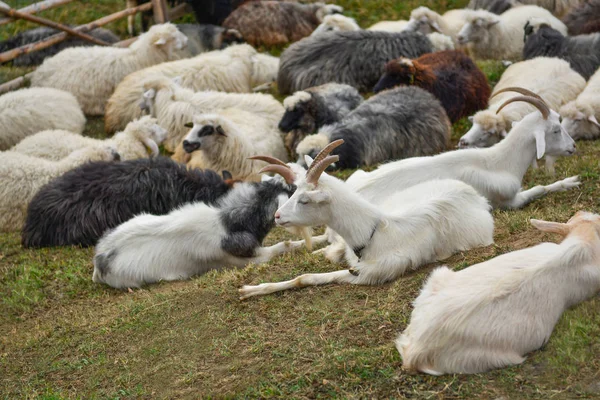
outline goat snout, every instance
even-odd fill
[[[275,214],[275,219],[278,220],[281,218],[281,215],[279,211],[278,210]]]
[[[187,153],[191,153],[199,149],[200,147],[200,143],[198,142],[190,142],[186,140],[184,140],[183,143],[183,148],[186,152]]]

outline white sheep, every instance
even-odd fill
[[[401,32],[405,30],[408,24],[408,20],[398,20],[396,21],[381,21],[374,24],[367,28],[367,30],[379,31],[394,32]]]
[[[194,116],[192,128],[176,151],[173,159],[179,162],[186,161],[186,152],[189,157],[188,167],[220,171],[225,170],[229,171],[234,179],[253,180],[260,180],[259,171],[264,165],[263,161],[249,160],[249,158],[258,155],[266,155],[287,160],[287,154],[280,134],[276,127],[269,129],[269,124],[264,122],[264,119],[256,117],[252,114],[238,109],[224,109],[215,114],[201,114]]]
[[[202,54],[193,58],[165,63],[141,70],[127,76],[118,86],[108,101],[106,109],[105,130],[110,133],[123,129],[128,122],[143,115],[138,104],[142,96],[144,84],[148,81],[157,77],[180,78],[180,85],[195,91],[211,90],[227,92],[250,93],[254,87],[276,80],[279,63],[278,58],[267,55],[259,54],[248,44],[230,46],[223,50],[215,51]]]
[[[334,31],[349,31],[360,30],[361,28],[353,18],[345,16],[341,14],[332,14],[330,15],[326,15],[320,25],[312,32],[311,36],[325,32]]]
[[[500,16],[484,10],[470,10],[466,16],[467,21],[461,29],[457,36],[458,43],[462,45],[468,44],[468,50],[473,57],[478,59],[521,60],[524,46],[524,27],[531,18],[542,18],[553,28],[559,31],[564,35],[568,35],[566,25],[551,14],[548,10],[535,6],[522,6],[507,10]]]
[[[401,188],[383,198],[379,204],[373,204],[354,191],[344,182],[322,172],[339,157],[328,156],[329,152],[344,141],[338,140],[328,145],[314,160],[307,160],[311,165],[306,174],[296,174],[291,168],[281,165],[267,166],[264,170],[295,177],[296,192],[275,212],[275,222],[281,227],[326,225],[343,237],[347,244],[346,258],[352,269],[318,274],[306,274],[289,281],[277,283],[265,283],[255,286],[245,286],[239,290],[242,299],[289,289],[335,283],[376,285],[395,280],[410,270],[415,270],[425,264],[450,257],[454,253],[493,243],[493,223],[489,203],[470,186],[460,181],[447,179],[426,182],[406,189]]]
[[[20,230],[24,222],[28,205],[31,200],[40,188],[51,180],[80,165],[89,161],[109,161],[118,159],[119,155],[112,147],[96,147],[77,150],[65,158],[59,161],[52,161],[34,157],[11,151],[0,152],[0,232]]]
[[[441,267],[433,271],[416,300],[409,325],[396,341],[396,346],[402,357],[404,369],[435,375],[462,373],[476,373],[523,363],[526,354],[538,349],[548,341],[556,324],[565,310],[596,295],[600,289],[600,215],[580,211],[565,224],[531,219],[532,225],[541,231],[557,233],[566,238],[559,244],[545,242],[533,247],[508,253],[457,272]]]
[[[418,31],[424,34],[435,32],[441,33],[451,37],[456,42],[458,33],[467,22],[467,16],[474,10],[462,9],[448,10],[443,16],[426,7],[422,6],[415,9],[411,12],[410,19],[404,30]]]
[[[151,115],[156,117],[159,124],[169,132],[164,144],[167,150],[173,152],[188,131],[184,124],[191,122],[195,114],[214,112],[228,108],[233,108],[252,113],[252,122],[261,117],[260,125],[271,131],[275,129],[284,112],[284,108],[273,96],[265,94],[230,93],[211,91],[194,92],[193,90],[182,87],[178,84],[179,79],[172,80],[164,77],[150,80],[144,84],[144,93],[141,106],[149,111]],[[243,119],[237,118],[236,121],[246,124]]]
[[[507,135],[513,123],[518,121],[536,109],[532,105],[524,104],[513,104],[503,108],[501,112],[496,113],[500,106],[513,95],[509,93],[497,94],[508,87],[519,87],[527,89],[541,97],[552,110],[559,110],[561,106],[575,99],[585,86],[585,81],[582,76],[571,69],[569,63],[558,58],[538,57],[533,59],[512,64],[503,74],[500,80],[493,90],[488,109],[477,112],[474,116],[469,118],[473,124],[472,128],[459,140],[459,147],[487,147],[499,142]]]
[[[90,115],[104,115],[106,103],[119,83],[129,74],[138,70],[167,61],[180,58],[178,51],[182,50],[187,42],[187,37],[177,29],[175,25],[169,23],[160,25],[155,25],[128,48],[105,47],[99,46],[69,48],[46,60],[32,75],[31,82],[32,86],[52,87],[70,92],[77,98],[85,114]]]
[[[62,130],[49,130],[40,132],[25,139],[10,150],[23,154],[55,161],[59,161],[78,149],[90,147],[112,146],[120,155],[121,160],[130,160],[148,157],[149,155],[156,156],[160,153],[158,146],[163,142],[167,135],[167,131],[157,124],[156,119],[146,116],[128,124],[124,131],[118,133],[111,139],[102,140],[86,137],[70,132]]]
[[[563,118],[562,125],[574,139],[595,139],[600,137],[600,124],[598,120],[600,117],[600,69],[598,69],[588,82],[585,88],[576,99],[566,104],[560,109],[560,113]]]
[[[30,135],[46,129],[62,129],[81,134],[86,123],[86,119],[76,98],[70,93],[60,90],[49,88],[29,88],[10,92],[0,96],[0,151],[8,149]]]

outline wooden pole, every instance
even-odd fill
[[[29,73],[25,75],[17,78],[16,78],[1,85],[0,86],[0,94],[2,94],[9,91],[17,89],[24,85],[25,82],[31,78],[32,73]]]
[[[168,22],[168,12],[165,0],[151,0],[153,11],[153,15],[155,23],[162,24]]]
[[[41,11],[49,9],[72,2],[73,0],[45,0],[28,6],[18,10],[18,11],[23,13],[34,14]],[[7,24],[15,20],[11,18],[2,18],[0,21],[0,26]]]
[[[11,60],[23,54],[46,48],[62,41],[69,36],[66,32],[61,32],[40,41],[13,49],[0,54],[0,64]],[[114,21],[139,12],[152,9],[152,3],[146,3],[137,7],[131,8],[109,15],[87,24],[74,28],[77,31],[82,32],[86,32],[107,24]]]
[[[55,29],[61,30],[75,36],[98,45],[109,46],[110,44],[104,41],[98,39],[94,37],[81,32],[79,32],[65,25],[54,22],[47,19],[24,13],[18,11],[10,8],[6,7],[5,3],[0,2],[0,13],[4,13],[4,14],[16,19],[24,19],[42,25],[48,26]]]
[[[169,10],[169,21],[171,21],[175,20],[192,11],[188,3],[182,3],[184,4],[180,4],[173,8]]]

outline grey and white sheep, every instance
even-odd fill
[[[219,26],[213,25],[187,24],[177,24],[177,28],[188,37],[187,48],[191,56],[195,56],[199,54],[215,50],[223,49],[230,45],[245,42],[241,33],[234,29],[227,29]]]

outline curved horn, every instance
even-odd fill
[[[508,92],[516,92],[526,96],[530,96],[538,99],[541,100],[545,103],[544,99],[542,98],[537,94],[527,89],[519,87],[508,87],[500,90],[492,95],[491,97],[493,97],[501,93]]]
[[[313,162],[310,169],[306,175],[306,182],[311,183],[316,185],[321,175],[325,170],[328,166],[335,162],[339,161],[339,155],[328,155],[318,163]]]
[[[276,158],[269,156],[252,156],[254,157],[249,157],[249,159],[254,160],[258,160],[266,162],[273,165],[278,165],[283,166],[289,169],[291,168],[287,165],[287,164],[280,160]]]
[[[329,155],[329,153],[339,146],[344,143],[344,139],[339,139],[330,143],[320,151],[314,159],[311,165],[308,169],[308,171],[311,171],[312,169]]]
[[[546,104],[542,100],[528,96],[518,96],[508,100],[501,105],[496,112],[497,115],[503,108],[509,104],[514,102],[519,101],[527,102],[536,107],[541,113],[544,119],[547,120],[550,114],[550,110]]]
[[[296,178],[295,174],[292,171],[288,166],[276,165],[271,164],[264,167],[258,173],[272,172],[276,173],[282,176],[288,184],[293,184]]]

